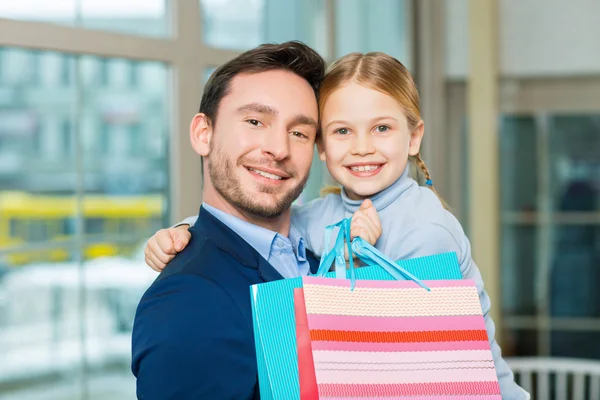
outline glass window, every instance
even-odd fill
[[[576,115],[554,116],[550,118],[549,133],[550,168],[552,200],[554,210],[558,212],[595,212],[600,211],[600,114],[596,115]]]
[[[128,211],[124,210],[114,217],[134,217],[147,210],[149,218],[164,215],[161,206],[165,199],[164,195],[167,191],[167,134],[169,130],[167,101],[169,97],[167,89],[168,75],[168,68],[163,64],[151,62],[132,62],[125,60],[84,57],[90,76],[87,85],[85,106],[83,112],[94,123],[84,124],[85,131],[81,133],[98,146],[86,147],[83,154],[85,166],[86,181],[98,183],[85,188],[88,193],[101,193],[113,195],[115,204],[122,204]],[[115,67],[108,70],[109,86],[96,85],[92,78],[94,70],[102,70],[104,65],[111,65]],[[125,199],[116,196],[129,195],[150,195],[149,200],[155,195],[161,199],[158,204],[145,201],[147,197],[139,197],[142,206],[136,209],[135,198]],[[138,73],[138,85],[132,87],[130,77],[132,65]],[[113,206],[108,202],[101,207]],[[148,211],[147,207],[152,207],[152,212]]]
[[[64,156],[68,157],[72,157],[74,153],[74,144],[72,128],[72,121],[69,119],[64,119],[61,126],[62,146]]]
[[[550,313],[552,317],[561,317],[600,318],[600,294],[596,288],[600,278],[600,224],[565,224],[553,227],[554,244],[552,248],[550,271],[551,290],[550,295]]]
[[[164,36],[168,35],[166,0],[129,0],[125,1],[113,0],[108,1],[104,0],[79,0],[81,5],[81,14],[82,26],[90,28],[149,36]]]
[[[128,153],[132,156],[142,156],[147,153],[145,153],[145,147],[143,135],[143,128],[141,123],[137,123],[129,126],[129,148]]]
[[[0,151],[0,207],[4,216],[10,219],[18,219],[30,228],[18,237],[0,232],[0,250],[25,244],[34,241],[55,241],[55,235],[44,226],[45,221],[58,218],[72,218],[76,211],[73,199],[75,180],[73,159],[64,156],[73,153],[72,110],[76,103],[76,88],[70,83],[58,91],[44,84],[44,79],[19,79],[29,75],[20,73],[27,70],[27,61],[36,60],[38,70],[57,76],[65,73],[54,60],[63,57],[70,62],[75,62],[73,57],[50,52],[36,52],[3,47],[2,65],[0,69],[7,72],[11,77],[3,84],[6,91],[14,94],[8,103],[0,103],[0,137],[3,141]],[[33,262],[35,258],[24,253],[10,254],[7,258],[9,265],[20,266],[29,261]],[[68,69],[69,82],[74,82],[72,69]]]
[[[29,76],[28,83],[33,86],[39,86],[42,82],[42,66],[44,61],[45,61],[42,53],[37,51],[32,51],[30,56],[29,65]]]
[[[49,2],[34,0],[22,0],[18,2],[8,1],[0,2],[0,17],[20,20],[48,22],[63,25],[81,26],[95,29],[149,36],[166,36],[168,32],[166,6],[165,0],[130,0],[126,1],[110,0],[56,0]]]
[[[263,19],[264,15],[265,0],[200,0],[201,13],[203,20],[203,36],[206,44],[216,47],[235,49],[247,49],[255,46],[264,41]]]
[[[536,120],[531,116],[506,116],[501,120],[500,157],[501,161],[500,168],[500,177],[502,186],[501,197],[501,206],[503,211],[518,213],[534,212],[538,209],[537,201],[538,153],[538,140]]]
[[[536,314],[536,292],[540,283],[536,278],[537,256],[536,247],[537,229],[532,225],[522,224],[518,225],[506,223],[503,229],[501,258],[503,313],[509,316],[521,316],[528,315],[532,316]]]
[[[30,242],[42,242],[50,239],[49,231],[48,226],[51,220],[41,219],[32,219],[28,221],[29,230],[27,240]]]
[[[129,64],[129,83],[132,88],[138,87],[140,80],[139,81],[140,76],[140,63],[136,61],[130,61]]]
[[[71,84],[71,80],[73,75],[72,70],[71,72],[73,63],[69,56],[63,55],[59,58],[61,59],[61,63],[60,84],[63,86],[67,86]]]
[[[80,291],[77,283],[79,272],[76,263],[68,262],[76,256],[64,248],[57,248],[42,255],[39,261],[26,267],[13,270],[8,267],[0,284],[1,293],[0,310],[0,359],[2,363],[0,398],[17,400],[40,398],[54,400],[72,398],[80,398],[79,372],[83,361],[83,348],[80,339],[82,323],[80,312]],[[47,383],[35,385],[36,380]],[[67,261],[56,262],[57,258]]]
[[[500,145],[502,217],[503,228],[502,245],[502,298],[506,324],[511,330],[508,337],[513,339],[519,355],[531,354],[552,356],[600,358],[600,353],[594,350],[598,334],[596,325],[600,312],[597,284],[600,280],[600,219],[597,214],[600,207],[600,178],[600,116],[592,114],[556,115],[541,113],[535,116],[503,116],[501,126]],[[521,333],[524,328],[537,328],[538,344],[533,346]]]
[[[84,230],[86,234],[95,234],[106,233],[104,227],[104,218],[95,218],[91,217],[93,218],[86,218],[85,221],[85,225]]]
[[[3,48],[0,70],[20,79],[4,80],[1,87],[16,95],[7,102],[0,102],[0,213],[9,223],[0,222],[0,343],[1,377],[0,398],[57,400],[83,398],[82,381],[94,395],[89,398],[135,398],[135,381],[129,369],[132,322],[138,300],[156,276],[143,262],[143,246],[147,238],[165,224],[168,211],[168,160],[167,149],[169,130],[169,68],[162,63],[81,56]],[[20,71],[32,58],[39,61],[40,80]],[[98,74],[102,65],[110,65],[103,76]],[[81,143],[82,152],[76,151],[76,143]],[[82,232],[83,242],[74,238]],[[85,292],[85,302],[81,302],[80,294]]]
[[[203,23],[203,37],[206,44],[216,47],[238,50],[245,50],[256,46],[262,43],[278,43],[293,40],[299,40],[311,46],[321,54],[325,56],[327,39],[325,25],[325,9],[323,0],[289,0],[285,1],[273,0],[200,0]]]
[[[339,57],[352,52],[368,52],[375,51],[384,52],[395,57],[404,64],[407,68],[411,68],[411,45],[409,2],[405,0],[381,0],[377,1],[363,0],[335,0],[335,36],[336,40],[335,56]]]
[[[4,65],[5,63],[4,58],[6,57],[5,54],[5,49],[1,48],[0,49],[0,84],[4,81],[5,69]]]

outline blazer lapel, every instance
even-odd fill
[[[282,275],[266,260],[263,257],[259,256],[258,272],[260,277],[266,282],[274,281],[284,279]]]
[[[320,259],[315,256],[310,250],[306,250],[306,256],[310,266],[310,270],[311,274],[316,274],[317,271],[320,263]]]

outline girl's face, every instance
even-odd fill
[[[332,92],[324,104],[321,116],[322,140],[319,144],[320,159],[326,162],[327,167],[332,176],[344,187],[348,196],[356,200],[367,198],[387,188],[401,176],[407,165],[409,155],[418,154],[423,133],[423,124],[422,120],[411,132],[402,106],[393,97],[376,90],[352,82]]]

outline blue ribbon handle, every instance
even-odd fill
[[[399,265],[391,260],[377,249],[361,238],[357,237],[352,242],[352,248],[354,252],[360,259],[366,263],[375,263],[383,268],[391,275],[398,280],[403,280],[407,279],[413,281],[426,290],[430,291],[430,288],[417,278]]]
[[[349,264],[351,283],[351,288],[354,289],[355,281],[354,261],[352,257],[352,246],[350,238],[350,233],[351,219],[347,218],[335,224],[327,226],[325,229],[323,252],[318,270],[316,276],[325,276],[329,271],[331,264],[334,263],[336,275],[337,279],[347,279],[345,254],[344,253],[344,243],[346,243],[349,257]],[[331,236],[335,228],[339,228],[334,246],[330,249]]]
[[[350,279],[351,283],[351,290],[354,289],[356,280],[353,254],[366,263],[370,264],[374,263],[382,267],[392,276],[398,280],[403,280],[407,279],[413,281],[430,292],[430,288],[399,265],[391,260],[377,249],[359,237],[351,241],[351,236],[350,232],[351,222],[351,218],[346,218],[335,224],[330,225],[325,228],[324,243],[323,252],[318,270],[315,276],[325,276],[329,271],[331,264],[335,263],[336,279],[347,279],[346,263],[344,252],[344,242],[346,242],[348,250]],[[330,248],[331,237],[335,228],[339,228],[334,247]]]
[[[343,220],[335,224],[330,225],[325,228],[323,251],[318,269],[316,275],[322,277],[328,272],[331,265],[334,262],[336,254],[335,249],[337,246],[339,241],[344,239],[339,235],[343,235],[341,228],[336,239],[336,242],[332,250],[330,247],[331,236],[335,227],[341,227]]]

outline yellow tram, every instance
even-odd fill
[[[134,249],[136,243],[120,244],[114,237],[141,238],[159,229],[163,224],[163,219],[166,214],[166,202],[163,195],[103,195],[99,194],[85,195],[80,202],[73,196],[31,194],[23,192],[0,192],[0,250],[16,249],[7,253],[6,260],[11,267],[38,261],[63,261],[71,258],[73,245],[66,247],[66,240],[73,238],[77,231],[76,226],[78,214],[83,215],[83,228],[86,244],[84,251],[85,258],[126,254]],[[44,243],[43,249],[27,249],[27,244]],[[63,248],[60,243],[65,243]]]

